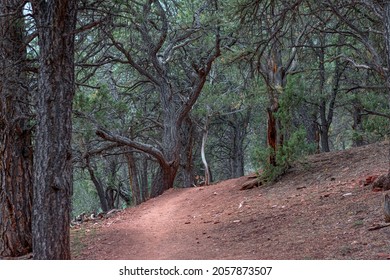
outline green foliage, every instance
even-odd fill
[[[283,134],[285,140],[282,146],[278,147],[276,152],[271,148],[259,148],[255,153],[255,160],[261,164],[263,170],[261,176],[262,182],[271,182],[276,180],[288,170],[293,162],[303,158],[306,155],[312,152],[314,148],[313,144],[307,143],[306,131],[304,127],[295,127],[294,123],[296,111],[302,103],[302,92],[304,92],[304,85],[302,81],[302,76],[298,74],[294,76],[289,76],[287,84],[279,98],[279,108],[275,116],[277,120],[281,125],[279,133]],[[269,163],[269,157],[275,157],[276,162],[275,166]]]
[[[355,134],[352,136],[359,137],[363,137],[367,139],[367,142],[371,143],[374,142],[383,140],[390,133],[389,124],[389,120],[383,117],[375,116],[368,116],[368,117],[364,119],[363,124],[364,130],[365,128],[365,133],[362,135],[355,135]]]
[[[265,183],[269,182],[273,182],[277,180],[288,171],[291,166],[293,162],[306,159],[305,157],[312,149],[311,145],[307,144],[306,139],[306,132],[304,128],[300,128],[300,129],[294,132],[289,139],[289,140],[284,143],[283,146],[279,146],[275,154],[276,164],[275,166],[269,163],[269,159],[271,155],[274,155],[274,151],[270,148],[262,149],[257,149],[255,157],[262,167],[261,181]]]
[[[78,215],[85,212],[85,213],[100,212],[100,203],[97,194],[96,190],[91,181],[87,176],[87,175],[81,172],[77,172],[75,177],[77,177],[74,183],[73,189],[72,210],[72,217],[76,217]]]
[[[286,87],[283,91],[279,98],[279,109],[275,115],[275,116],[280,122],[282,127],[282,131],[287,134],[292,130],[292,131],[296,129],[293,125],[294,114],[297,109],[301,104],[303,100],[302,96],[302,92],[304,92],[302,79],[302,75],[298,74],[293,76],[288,76],[288,81]]]

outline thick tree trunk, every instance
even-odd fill
[[[180,107],[181,101],[179,97],[173,93],[169,84],[162,83],[160,90],[160,98],[163,110],[163,124],[162,147],[162,152],[164,160],[159,160],[160,167],[160,171],[154,179],[152,184],[151,197],[154,197],[162,194],[166,190],[173,187],[177,172],[179,167],[180,161],[181,142],[179,130],[184,119],[180,119],[176,109]]]
[[[70,231],[70,206],[72,191],[72,160],[71,139],[72,125],[71,121],[72,103],[75,90],[74,69],[74,35],[77,5],[75,0],[63,0],[43,1],[31,1],[36,22],[39,40],[39,49],[40,55],[37,103],[36,112],[37,116],[35,157],[34,166],[34,185],[33,230],[33,247],[34,259],[70,259],[70,245],[69,241]]]
[[[322,125],[321,128],[320,132],[321,148],[322,152],[330,152],[329,139],[329,126],[325,125]]]
[[[26,57],[26,49],[23,41],[24,27],[22,9],[23,1],[17,0],[0,1],[0,49],[0,257],[16,257],[32,252],[32,232],[31,227],[32,205],[32,172],[33,164],[31,136],[31,130],[28,124],[29,115],[27,81],[24,69]]]
[[[233,156],[231,160],[231,178],[237,178],[243,176],[244,176],[244,153],[242,145],[239,145],[242,143],[236,142],[235,145],[233,152]]]
[[[160,167],[157,173],[154,177],[152,184],[150,196],[151,199],[160,195],[166,190],[173,187],[176,176],[177,170],[179,168],[172,166],[160,166]]]

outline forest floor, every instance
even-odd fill
[[[248,190],[240,190],[242,183],[246,181],[247,177],[223,181],[210,186],[182,189],[173,189],[136,207],[126,209],[106,219],[87,222],[71,230],[72,250],[73,259],[203,259],[390,259],[390,227],[373,230],[368,229],[384,222],[383,208],[382,204],[384,192],[373,191],[372,186],[365,186],[365,182],[373,176],[385,174],[388,168],[388,144],[379,143],[344,151],[310,156],[306,164],[297,164],[277,183]]]

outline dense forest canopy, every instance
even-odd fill
[[[70,212],[75,216],[83,212],[96,213],[139,204],[173,187],[190,187],[236,177],[261,170],[259,181],[272,182],[285,173],[295,159],[304,161],[305,155],[339,150],[383,140],[389,134],[390,76],[390,1],[356,0],[332,1],[293,0],[169,1],[164,0],[62,1],[56,0],[44,1],[0,0],[0,139],[1,156],[0,169],[0,256],[18,256],[33,250],[35,258],[69,258],[68,248]],[[64,241],[53,247],[50,243],[59,238]]]

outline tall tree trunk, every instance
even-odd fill
[[[277,136],[278,134],[275,116],[274,117],[275,111],[268,107],[267,111],[268,115],[267,124],[267,143],[269,148],[271,148],[271,153],[269,156],[269,164],[276,166],[276,160],[277,140]]]
[[[108,212],[110,210],[105,196],[105,189],[103,184],[100,179],[96,176],[94,171],[91,165],[90,164],[90,160],[88,156],[86,158],[86,166],[88,171],[90,175],[90,177],[96,189],[100,202],[102,209],[104,212]]]
[[[169,83],[162,82],[160,89],[160,98],[163,110],[163,124],[162,147],[162,152],[164,160],[159,160],[160,170],[152,183],[151,198],[162,194],[166,190],[173,187],[180,162],[180,158],[181,142],[179,130],[184,119],[179,119],[180,117],[177,112],[177,109],[180,105],[181,101],[179,97],[173,93]]]
[[[232,136],[233,144],[232,142],[231,167],[230,178],[235,178],[239,177],[244,176],[244,149],[245,151],[244,142],[245,138],[247,134],[247,130],[248,124],[250,120],[251,114],[251,110],[249,109],[244,113],[239,112],[232,115],[229,122],[232,129],[233,137]]]
[[[183,124],[181,136],[182,156],[181,168],[182,182],[181,182],[183,187],[192,187],[194,184],[193,158],[194,136],[194,128],[191,120],[188,116]]]
[[[231,178],[237,178],[243,176],[244,176],[244,154],[243,139],[244,135],[241,134],[240,129],[239,127],[235,127],[234,130],[235,130],[234,135],[234,139],[231,164],[232,168],[231,169]]]
[[[267,111],[268,116],[267,123],[267,142],[268,146],[271,150],[271,154],[269,156],[269,163],[274,166],[276,166],[276,154],[278,147],[282,146],[284,141],[283,132],[281,128],[281,122],[276,117],[276,115],[279,110],[279,99],[285,88],[287,83],[287,77],[289,73],[289,68],[292,66],[285,66],[283,65],[280,42],[278,42],[270,52],[269,56],[267,59],[268,63],[262,65],[262,74],[266,81],[268,94],[270,102]],[[291,57],[295,57],[294,53]]]
[[[310,110],[308,106],[304,106],[300,108],[300,113],[298,114],[302,115],[303,120],[303,124],[306,129],[306,138],[308,143],[314,145],[315,149],[313,152],[318,153],[320,153],[320,146],[319,141],[320,143],[319,129],[317,119],[318,112],[314,109]]]
[[[70,259],[70,245],[69,241],[70,233],[70,206],[72,191],[72,160],[71,139],[72,125],[71,121],[72,103],[75,90],[74,69],[74,35],[76,20],[77,0],[56,0],[46,1],[36,0],[31,1],[36,22],[39,40],[39,73],[37,103],[36,112],[37,116],[35,157],[34,166],[34,184],[33,229],[33,251],[35,259]]]
[[[118,159],[115,157],[110,157],[105,159],[105,168],[108,172],[104,173],[107,178],[107,186],[105,191],[105,195],[109,209],[114,209],[118,208],[119,204],[117,200],[119,199],[120,187],[120,185],[117,179],[117,175]]]
[[[138,205],[145,201],[145,197],[143,196],[143,192],[139,183],[137,166],[135,161],[133,153],[131,151],[125,154],[127,162],[128,167],[128,171],[130,187],[132,195],[132,200],[134,205]]]
[[[32,252],[32,232],[31,225],[33,186],[32,174],[33,162],[31,136],[31,130],[28,124],[29,116],[29,95],[26,74],[24,68],[26,61],[26,52],[24,40],[24,20],[22,11],[24,1],[15,0],[0,1],[0,122],[0,257],[16,257]]]
[[[388,70],[390,67],[390,0],[385,0],[387,1],[383,1],[384,7],[383,19],[384,33],[384,38],[386,49],[386,56],[387,66]],[[390,70],[386,71],[386,82],[388,98],[388,105],[390,109]],[[388,177],[390,177],[390,147],[389,150],[389,160]],[[389,128],[390,126],[390,119],[389,121]]]
[[[338,94],[341,76],[345,69],[341,67],[340,59],[335,61],[335,67],[333,77],[333,82],[331,90],[331,94],[329,100],[328,107],[326,100],[322,96],[322,99],[319,107],[321,124],[320,123],[321,146],[322,152],[330,152],[329,141],[329,130],[333,120],[334,112],[335,108],[336,98]],[[321,41],[321,46],[319,54],[320,83],[320,95],[325,96],[325,82],[326,78],[325,67],[325,52],[326,38],[324,34],[322,34]],[[339,34],[338,43],[340,45],[342,45],[344,40],[342,36]],[[342,53],[340,47],[338,47],[338,53]]]
[[[146,155],[142,155],[141,158],[141,164],[142,168],[139,171],[141,175],[140,176],[140,186],[142,194],[142,196],[146,202],[149,196],[149,188],[148,171],[149,163],[148,165],[148,160]]]
[[[364,145],[363,134],[363,118],[362,105],[360,101],[356,99],[353,103],[353,125],[352,127],[354,132],[353,139],[353,146],[356,147],[362,146]]]
[[[329,121],[326,116],[326,103],[324,99],[319,106],[320,115],[320,119],[321,123],[320,127],[320,131],[321,151],[323,152],[330,152],[329,141],[329,131],[330,125]]]
[[[319,95],[321,100],[319,108],[320,122],[320,129],[321,151],[324,152],[330,152],[329,141],[329,133],[330,123],[327,117],[327,110],[325,92],[325,81],[326,77],[325,66],[325,44],[326,38],[324,32],[320,32],[320,43],[321,45],[318,51],[319,83]]]
[[[206,186],[210,184],[210,171],[209,166],[207,162],[205,151],[205,147],[207,139],[208,132],[207,130],[203,132],[202,142],[201,147],[201,156],[202,162],[204,166],[205,174],[205,184]]]
[[[210,118],[212,116],[208,115],[203,129],[202,141],[201,146],[201,156],[202,162],[204,166],[204,181],[206,186],[210,184],[211,180],[210,168],[207,161],[206,157],[205,146],[207,141],[209,128]]]

